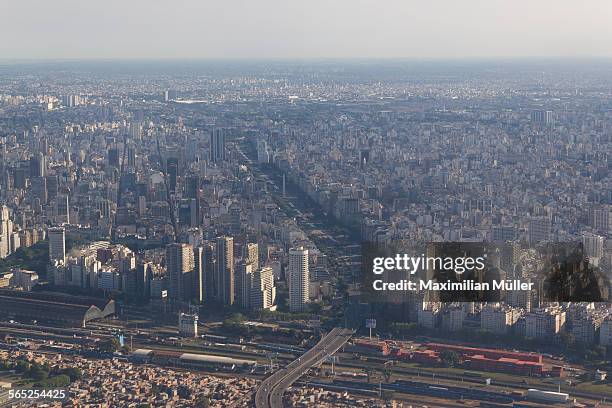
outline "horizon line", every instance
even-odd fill
[[[148,61],[171,62],[175,61],[188,62],[201,62],[238,61],[242,62],[249,61],[272,61],[276,62],[291,61],[380,61],[391,62],[395,61],[424,62],[469,61],[512,61],[523,60],[544,61],[548,60],[561,61],[584,61],[589,60],[612,61],[612,55],[608,56],[472,56],[458,57],[454,56],[444,57],[387,57],[379,56],[331,57],[327,56],[317,57],[297,57],[293,56],[283,57],[240,57],[236,56],[218,57],[124,57],[0,57],[0,63],[8,63],[67,62],[131,62]]]

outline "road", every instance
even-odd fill
[[[296,381],[311,368],[324,362],[328,357],[332,355],[346,343],[353,333],[350,329],[334,328],[326,335],[312,348],[296,360],[295,360],[263,381],[258,390],[255,397],[255,404],[257,408],[281,408],[283,405],[282,400],[284,392]]]

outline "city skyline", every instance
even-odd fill
[[[39,406],[43,398],[54,406],[221,407],[268,408],[316,406],[322,408],[493,406],[499,407],[604,406],[612,397],[612,194],[612,56],[610,52],[612,3],[570,1],[408,1],[380,0],[290,2],[130,1],[37,3],[28,0],[5,4],[0,47],[0,408]]]

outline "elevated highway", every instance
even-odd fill
[[[257,408],[282,408],[283,404],[282,400],[284,393],[288,388],[311,368],[322,363],[330,356],[339,350],[349,339],[354,334],[352,330],[340,328],[334,328],[327,334],[313,347],[296,360],[295,360],[263,381],[256,393],[255,400],[255,404]]]

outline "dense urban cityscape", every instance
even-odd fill
[[[280,407],[285,406],[350,407],[605,407],[612,401],[612,308],[609,302],[612,271],[612,66],[608,60],[544,60],[474,61],[349,60],[337,61],[67,61],[0,64],[0,406],[46,406],[137,407]],[[363,244],[385,246],[398,242],[419,252],[431,242],[481,243],[493,246],[496,277],[532,283],[529,290],[502,290],[495,301],[446,301],[422,291],[391,295],[382,302],[368,296],[362,265]],[[545,297],[539,249],[548,244],[578,244],[592,273],[583,287],[591,297],[553,302]],[[63,398],[20,399],[13,390],[65,389]]]

